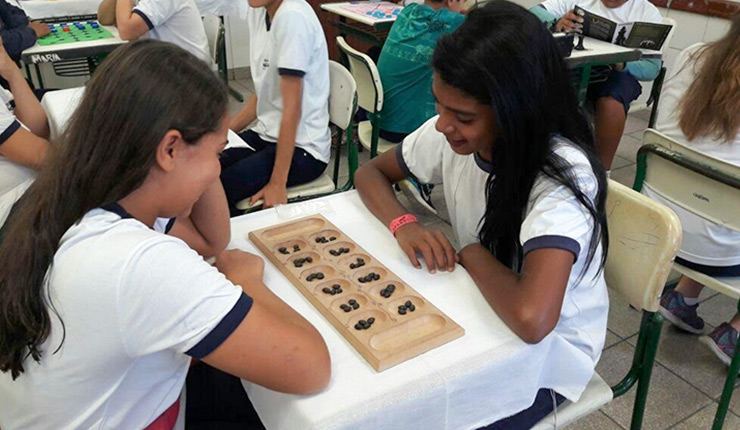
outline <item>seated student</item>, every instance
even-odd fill
[[[49,126],[45,112],[27,82],[21,71],[9,56],[2,44],[4,39],[0,38],[0,77],[8,82],[13,99],[12,103],[4,90],[0,89],[0,160],[0,226],[2,226],[12,206],[20,197],[32,182],[45,159],[49,148]]]
[[[19,61],[22,51],[33,46],[36,42],[38,38],[48,35],[51,29],[45,24],[39,21],[29,21],[28,17],[23,10],[10,4],[5,0],[0,0],[0,35],[3,40],[3,45],[8,54],[13,61]]]
[[[319,177],[325,169],[330,157],[330,139],[328,103],[329,91],[329,69],[327,45],[321,25],[310,5],[304,0],[249,0],[247,18],[249,31],[251,71],[256,93],[231,120],[231,129],[239,133],[256,120],[256,124],[249,130],[239,135],[253,148],[229,148],[221,159],[223,170],[221,176],[232,216],[240,214],[235,204],[249,197],[252,204],[262,199],[266,208],[287,202],[287,187],[310,182]]]
[[[721,39],[713,43],[692,45],[678,55],[670,76],[665,82],[660,99],[656,129],[679,142],[708,155],[740,166],[740,116],[737,111],[740,104],[740,89],[737,85],[737,78],[740,74],[740,16],[736,16],[728,33]],[[740,276],[740,234],[698,216],[664,199],[646,185],[643,193],[675,210],[681,221],[684,239],[675,261],[710,276]],[[699,295],[705,285],[684,276],[674,290],[665,292],[661,300],[660,314],[680,329],[695,334],[704,334],[704,320],[697,315]],[[729,323],[722,323],[701,340],[728,366],[734,353],[740,327],[740,315],[736,314]]]
[[[643,59],[637,61],[610,65],[606,80],[589,85],[587,98],[594,103],[595,113],[594,121],[596,145],[604,167],[609,171],[622,136],[630,104],[640,96],[642,89],[638,81],[652,81],[658,76],[661,66],[661,61],[657,59]],[[556,31],[580,31],[582,19],[572,11],[577,6],[618,23],[639,21],[655,23],[662,23],[662,17],[656,7],[647,0],[545,0],[542,4],[529,9],[544,22],[555,22],[554,27]]]
[[[174,43],[209,64],[214,64],[209,51],[207,38],[200,13],[194,0],[103,0],[98,9],[98,21],[104,25],[116,25],[121,38],[125,40],[133,40],[143,37]]]
[[[389,227],[414,266],[422,268],[417,254],[421,254],[430,272],[453,270],[457,261],[465,267],[494,311],[526,343],[538,343],[548,336],[556,336],[558,346],[550,350],[547,359],[559,366],[552,373],[542,374],[540,392],[521,394],[536,402],[529,408],[489,428],[527,429],[553,410],[553,398],[577,400],[593,374],[605,341],[608,297],[602,270],[608,241],[605,216],[606,176],[594,151],[591,130],[579,109],[565,64],[552,37],[535,17],[519,6],[505,1],[494,1],[472,11],[456,31],[439,39],[433,55],[434,82],[433,89],[439,115],[426,122],[397,146],[396,151],[384,153],[359,169],[355,181],[361,197],[371,212]],[[423,182],[442,184],[453,229],[461,250],[457,253],[444,234],[419,224],[396,199],[392,184],[412,176]],[[556,374],[568,374],[566,382]]]
[[[263,260],[241,251],[221,251],[213,267],[190,248],[204,243],[219,253],[230,240],[229,219],[220,181],[218,157],[228,139],[227,92],[224,84],[205,64],[175,45],[144,39],[119,48],[95,72],[61,142],[55,146],[45,166],[9,218],[0,251],[0,393],[0,424],[4,428],[96,428],[141,429],[177,417],[179,399],[192,358],[279,392],[315,393],[327,385],[331,368],[328,351],[319,333],[302,317],[273,294],[263,283]]]

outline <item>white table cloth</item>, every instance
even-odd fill
[[[512,332],[491,309],[466,271],[459,266],[453,273],[432,274],[412,267],[387,228],[368,212],[355,191],[279,208],[279,212],[304,207],[316,209],[356,242],[465,329],[465,336],[380,373],[376,372],[272,264],[265,264],[265,283],[278,295],[312,323],[324,337],[332,358],[332,376],[330,386],[321,394],[306,396],[281,394],[244,381],[244,386],[261,419],[268,429],[464,429],[480,427],[524,409],[531,404],[539,387],[541,372],[557,372],[557,364],[546,358],[554,336],[549,336],[538,345],[527,345]],[[232,247],[262,255],[247,237],[248,232],[285,221],[279,217],[275,208],[232,219]]]

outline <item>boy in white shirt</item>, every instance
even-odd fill
[[[658,59],[643,59],[626,63],[612,64],[607,72],[607,80],[589,85],[588,98],[594,105],[595,110],[594,127],[596,142],[604,167],[609,171],[622,136],[630,103],[640,96],[642,89],[638,81],[652,81],[658,76],[662,62]],[[541,21],[552,24],[556,31],[580,32],[583,19],[572,11],[577,6],[618,23],[624,23],[638,21],[662,24],[662,17],[656,7],[647,0],[546,0],[542,3],[530,9]]]
[[[143,36],[176,44],[212,66],[213,62],[209,52],[208,43],[200,13],[194,0],[103,0],[98,9],[98,19],[102,25],[117,25],[120,37],[125,40],[134,40]]]
[[[250,196],[252,204],[264,199],[264,208],[287,202],[287,187],[309,182],[319,177],[325,169],[330,156],[330,138],[328,105],[329,89],[328,51],[322,28],[310,5],[304,0],[250,0],[247,18],[250,38],[250,65],[256,93],[232,119],[229,127],[238,133],[255,120],[257,125],[240,135],[253,149],[245,148],[228,149],[222,158],[222,180],[232,215],[239,214],[236,203]]]

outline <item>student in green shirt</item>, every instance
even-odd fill
[[[430,62],[437,40],[442,36],[452,32],[465,20],[461,12],[464,6],[464,0],[425,0],[423,4],[412,3],[405,7],[398,16],[392,27],[378,60],[378,67],[384,91],[383,113],[379,124],[381,137],[396,144],[436,114],[434,97],[431,91],[433,74]]]

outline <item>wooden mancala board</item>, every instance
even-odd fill
[[[382,371],[462,336],[465,330],[435,307],[322,216],[316,215],[255,231],[249,233],[249,238],[268,258],[377,371]]]

